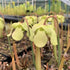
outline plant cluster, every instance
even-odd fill
[[[34,6],[28,2],[21,4],[16,6],[14,1],[11,6],[10,2],[7,6],[6,4],[6,7],[2,7],[0,4],[0,11],[5,15],[20,16],[22,16],[29,15],[34,12],[38,14],[39,15],[41,15],[46,12],[45,11],[45,10],[40,7],[37,8],[37,10],[36,10],[36,6]],[[19,12],[19,10],[20,10],[20,11]],[[43,13],[42,13],[42,12],[43,12]]]
[[[14,1],[13,3],[12,1],[12,4],[9,3],[9,4],[4,7],[3,8],[0,4],[0,11],[5,15],[19,16],[22,16],[29,15],[34,12],[35,13],[38,15],[40,15],[47,14],[49,10],[49,4],[44,7],[46,8],[42,8],[41,6],[37,8],[36,8],[35,4],[34,6],[32,5],[28,2],[21,4],[16,6]],[[50,5],[50,11],[52,11],[56,13],[63,12],[63,13],[66,12],[62,9],[61,8],[61,2],[57,0],[57,3],[54,3],[56,2],[52,0],[52,5]],[[19,12],[19,10],[20,10],[20,11]]]
[[[63,13],[67,12],[63,9],[62,10],[61,1],[59,0],[52,0],[51,10],[50,8],[50,10],[57,13],[63,12]]]
[[[36,70],[41,70],[41,61],[40,48],[45,47],[45,46],[49,40],[50,37],[50,41],[53,47],[54,51],[54,55],[57,62],[58,64],[57,50],[56,46],[58,45],[58,39],[57,41],[58,33],[57,34],[55,29],[58,29],[53,25],[57,23],[54,23],[54,20],[53,15],[47,16],[49,15],[45,15],[43,16],[38,17],[34,16],[27,16],[24,18],[24,22],[13,23],[12,26],[12,28],[10,34],[6,35],[9,37],[9,36],[13,36],[12,37],[15,41],[19,41],[22,40],[23,36],[24,36],[24,32],[26,32],[28,37],[29,37],[29,40],[34,43],[34,44],[36,47],[36,52],[35,59],[36,63],[35,61],[36,65]],[[64,16],[58,15],[57,16],[56,14],[55,19],[56,17],[59,24],[62,18],[62,22],[64,22]]]
[[[26,15],[27,14],[27,10],[29,10],[29,13],[33,11],[33,7],[28,1],[25,5],[25,3],[18,6],[15,5],[15,2],[12,2],[12,6],[10,3],[4,7],[0,6],[0,11],[5,15],[12,15],[16,16],[14,15],[21,16]],[[19,12],[19,10],[20,10],[20,11]]]

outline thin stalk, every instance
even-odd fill
[[[40,52],[40,48],[36,47],[36,70],[41,70],[41,57]]]
[[[49,11],[47,12],[50,12],[50,8],[51,4],[50,0],[48,0],[49,4]]]
[[[57,54],[57,50],[56,46],[53,46],[54,54],[56,60],[58,63]]]
[[[57,63],[59,63],[57,53],[57,49],[55,45],[53,47],[55,59],[56,59]],[[55,19],[54,20],[54,24],[55,30],[57,34],[58,37],[58,33],[59,27],[58,29],[58,24],[55,23],[57,23]]]
[[[67,53],[68,49],[69,51],[70,45],[70,41],[69,34],[70,30],[69,29],[69,24],[68,26],[68,41],[66,50],[65,50],[64,54]],[[63,67],[63,65],[65,61],[64,55],[62,59],[58,70],[61,70]]]
[[[57,32],[56,33],[57,33],[57,42],[58,42],[58,66],[59,66],[61,60],[61,47],[60,47],[59,25],[58,24],[57,18],[55,18],[57,22],[57,25],[56,26],[58,27],[56,28],[57,30],[56,30]],[[55,22],[55,21],[54,21]],[[56,24],[56,23],[55,23]]]
[[[35,66],[35,58],[33,50],[32,41],[31,43],[32,52],[33,62]],[[24,18],[26,21],[28,29],[28,33],[30,37],[30,31],[28,22],[26,18]]]
[[[35,57],[33,47],[32,42],[31,42],[32,54],[32,55],[34,66],[36,66],[35,63]]]
[[[55,16],[50,16],[45,19],[44,25],[46,25],[46,22],[48,18],[51,18],[51,17],[54,18],[54,27],[57,28],[55,30],[57,34],[57,38],[59,38],[59,27],[58,27],[58,21],[57,21],[57,18]],[[54,56],[55,56],[56,60],[58,62],[58,60],[57,60],[57,54],[56,51],[57,51],[57,48],[54,46],[53,50],[54,49]],[[58,41],[58,45],[60,44],[59,41]],[[60,50],[60,46],[59,46],[59,50],[62,51]],[[58,40],[60,40],[58,39]]]
[[[67,10],[67,5],[65,3],[64,7],[65,5],[65,14]]]
[[[66,36],[67,34],[67,26],[65,24],[65,32],[66,42],[64,43],[63,41],[63,46],[67,46],[66,45],[68,41],[68,36]]]
[[[52,0],[52,11],[55,12],[55,0]]]
[[[59,13],[61,9],[61,1],[57,0],[57,10],[56,8],[57,13]]]
[[[13,51],[15,56],[16,62],[18,67],[21,68],[19,59],[18,58],[16,46],[15,42],[13,42]]]
[[[62,70],[65,59],[64,56],[62,59],[58,70]]]
[[[62,54],[63,42],[63,27],[62,18],[61,20],[61,54]]]
[[[9,46],[10,48],[10,52],[12,55],[12,49],[10,39],[11,38],[7,37]]]
[[[58,34],[57,38],[58,42],[58,67],[60,65],[61,57],[61,52],[60,41],[59,35],[59,31],[58,29]]]
[[[15,63],[14,54],[12,52],[12,66],[13,70],[16,70],[16,64]]]
[[[10,52],[12,56],[12,49],[10,39],[11,38],[7,36],[9,46],[10,48]],[[6,33],[7,35],[7,31],[5,29]]]
[[[67,45],[67,50],[65,50],[66,53],[70,46],[70,34],[69,36],[70,32],[69,23],[68,26],[68,33],[66,34],[68,34],[67,38],[68,36],[67,40],[68,38]]]

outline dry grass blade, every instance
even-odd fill
[[[17,52],[16,45],[17,44],[13,43],[13,48],[16,61],[18,67],[20,68],[20,62],[18,58]]]
[[[13,70],[16,70],[16,67],[14,59],[14,54],[12,57],[12,66]]]
[[[47,65],[46,70],[48,70],[48,62]]]
[[[62,59],[58,70],[62,70],[65,59],[64,56]]]
[[[69,23],[68,26],[68,42],[67,49],[64,51],[67,52],[70,46],[70,32]]]
[[[62,59],[58,70],[62,70],[64,61],[65,61],[65,58],[64,55]],[[67,53],[68,50],[70,46],[70,38],[69,38],[68,39],[68,42],[67,47],[64,54]],[[69,31],[70,32],[69,28],[69,24],[68,27],[68,36],[69,37]]]

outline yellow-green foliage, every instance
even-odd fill
[[[4,25],[4,19],[2,18],[0,18],[0,38],[3,37],[3,33]]]

